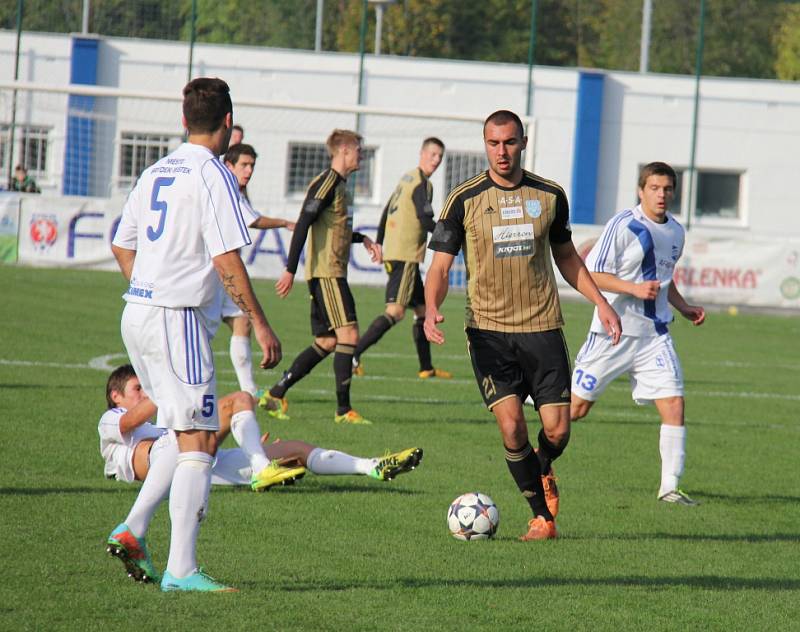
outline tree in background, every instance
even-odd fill
[[[381,52],[393,55],[519,63],[527,63],[531,0],[399,0],[385,9]],[[800,77],[800,9],[795,1],[737,0],[707,0],[703,75],[795,79]],[[638,70],[643,0],[537,0],[535,63],[539,65]],[[196,35],[199,42],[311,49],[314,43],[317,0],[197,0]],[[192,0],[91,0],[90,30],[101,35],[189,40]],[[695,67],[700,0],[656,0],[653,5],[649,71],[693,75]],[[323,50],[349,52],[359,51],[363,0],[324,0]],[[74,32],[79,30],[82,0],[24,0],[24,31]],[[16,29],[16,1],[0,0],[0,28]],[[375,30],[375,8],[370,6],[367,19],[366,52],[372,53]]]
[[[775,72],[778,79],[795,81],[800,79],[800,4],[791,4],[781,7],[780,12],[779,25],[774,38],[774,44],[776,51]]]

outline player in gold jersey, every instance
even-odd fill
[[[425,379],[433,377],[446,378],[453,377],[450,373],[441,369],[435,369],[432,364],[429,342],[424,334],[423,325],[425,312],[423,285],[418,266],[423,261],[428,233],[434,231],[435,223],[431,205],[433,190],[429,179],[441,163],[444,151],[444,144],[439,138],[430,137],[423,140],[418,166],[403,175],[383,211],[377,237],[377,243],[382,246],[384,266],[389,277],[387,282],[385,311],[373,321],[357,345],[353,359],[355,375],[364,375],[364,370],[359,359],[367,349],[379,341],[384,334],[404,317],[407,307],[411,306],[415,314],[412,334],[419,361],[419,377]]]
[[[337,401],[335,423],[370,424],[349,404],[353,354],[358,340],[358,330],[355,303],[346,279],[351,243],[363,243],[374,261],[380,260],[380,248],[366,236],[352,230],[353,213],[347,199],[346,178],[359,169],[362,155],[361,136],[353,131],[336,129],[332,132],[326,142],[332,165],[311,181],[294,231],[286,269],[276,284],[276,291],[282,299],[291,291],[300,256],[310,231],[310,237],[306,253],[305,272],[311,299],[311,327],[314,342],[297,356],[280,381],[261,397],[259,403],[272,417],[287,418],[285,392],[330,354],[334,353],[334,370]]]
[[[522,541],[557,538],[554,518],[558,510],[558,495],[551,464],[565,450],[570,434],[570,395],[571,373],[567,349],[561,330],[563,323],[555,279],[550,260],[551,253],[564,279],[596,305],[602,323],[616,344],[621,332],[620,319],[601,294],[572,243],[567,198],[561,186],[521,169],[521,154],[528,142],[518,115],[504,109],[489,115],[484,124],[484,144],[490,168],[451,190],[428,247],[435,251],[425,282],[425,334],[432,343],[443,344],[444,336],[438,325],[445,319],[438,310],[448,291],[448,273],[456,254],[463,247],[467,271],[466,330],[471,361],[485,404],[494,414],[504,443],[507,467],[534,514]],[[530,444],[522,403],[529,393],[533,398],[542,424],[536,451]]]

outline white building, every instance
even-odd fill
[[[20,91],[17,110],[17,139],[24,138],[27,162],[46,191],[106,196],[126,191],[144,165],[181,140],[179,93],[187,78],[188,51],[186,43],[23,33],[19,80],[58,87],[77,82],[135,92],[175,96],[174,102],[102,97],[73,97],[69,115],[67,95]],[[688,205],[686,171],[691,153],[694,77],[536,67],[533,76],[533,167],[537,173],[561,183],[571,196],[574,223],[601,223],[634,200],[638,166],[655,159],[669,162],[682,172],[680,205],[684,221]],[[448,148],[446,164],[434,177],[436,203],[441,204],[448,186],[483,167],[479,120],[495,109],[508,108],[524,115],[528,68],[523,65],[436,60],[367,55],[364,63],[363,103],[370,107],[474,117],[474,123],[452,120],[364,115],[360,124],[372,153],[357,186],[357,202],[364,208],[381,207],[401,173],[415,164],[419,142],[427,135],[441,136]],[[800,139],[800,86],[794,83],[756,80],[704,78],[701,83],[696,162],[698,172],[692,226],[724,226],[752,232],[800,236],[800,223],[794,215],[795,198],[790,187],[794,150]],[[194,76],[221,76],[231,85],[235,103],[277,102],[335,107],[357,104],[359,60],[358,55],[197,44],[194,51]],[[306,183],[325,161],[320,147],[332,127],[355,127],[354,113],[239,106],[234,118],[246,128],[246,138],[260,153],[257,172],[251,184],[251,196],[259,206],[277,214],[295,214]],[[0,31],[0,82],[13,79],[15,33]],[[8,130],[11,109],[11,90],[0,90],[0,123]],[[88,173],[75,172],[78,161],[87,169],[86,155],[94,156]],[[0,167],[8,173],[7,132]],[[94,129],[82,129],[89,115]]]
[[[672,164],[681,175],[675,214],[690,230],[686,252],[675,278],[685,295],[705,301],[800,308],[800,230],[793,187],[794,151],[800,144],[800,86],[790,82],[710,78],[701,80],[696,155],[697,176],[689,204],[688,169],[691,154],[695,80],[689,76],[535,67],[533,74],[531,142],[525,159],[527,168],[562,185],[569,195],[576,246],[587,249],[602,224],[616,212],[635,203],[639,166],[657,159]],[[235,121],[245,127],[245,140],[260,152],[256,172],[248,188],[255,207],[267,215],[296,218],[308,181],[328,164],[323,142],[333,127],[357,128],[365,135],[368,157],[354,184],[357,230],[374,230],[381,210],[401,174],[416,165],[420,143],[427,136],[439,136],[447,146],[444,164],[433,177],[435,210],[441,206],[450,187],[485,167],[480,123],[492,110],[509,109],[524,115],[528,70],[525,65],[366,55],[364,64],[362,109],[358,109],[359,55],[200,44],[194,48],[193,76],[220,76],[232,87]],[[178,42],[23,33],[13,160],[8,140],[13,104],[15,33],[0,30],[0,184],[22,158],[46,194],[21,204],[20,234],[57,208],[71,208],[53,235],[69,230],[64,244],[20,239],[20,261],[37,265],[113,265],[107,248],[121,201],[142,169],[181,142],[180,92],[187,80],[188,46]],[[279,232],[258,236],[246,259],[252,275],[271,277],[281,271],[289,241]],[[354,249],[350,279],[356,282],[383,284],[383,273]],[[6,232],[15,230],[7,213]]]

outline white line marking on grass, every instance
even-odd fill
[[[69,369],[85,369],[98,370],[106,372],[113,370],[118,362],[111,362],[116,358],[124,360],[127,356],[122,353],[104,355],[93,358],[84,364],[34,361],[0,358],[0,366],[41,367]],[[785,401],[800,401],[800,394],[771,393],[747,391],[709,391],[687,390],[687,395],[703,397],[722,398],[763,399]],[[367,375],[356,379],[358,381],[412,382],[419,383],[424,381],[414,377],[399,377],[375,375],[371,376]],[[436,382],[437,386],[474,384],[474,380],[453,378],[449,380],[441,380]],[[327,372],[323,373],[311,374],[312,378],[330,379],[334,374]],[[443,400],[423,398],[415,400],[411,399],[407,401],[434,402],[442,402],[447,403],[452,400]],[[628,386],[612,385],[612,390],[629,390]],[[385,396],[389,402],[397,400],[398,396]],[[230,369],[221,369],[219,373],[232,373]],[[218,351],[214,355],[227,355],[227,352]],[[383,396],[371,395],[367,397],[379,398]]]

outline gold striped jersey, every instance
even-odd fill
[[[314,178],[309,185],[304,203],[294,231],[287,263],[287,270],[294,273],[298,265],[300,254],[308,236],[308,245],[306,249],[305,274],[306,279],[314,277],[346,277],[353,234],[353,215],[346,188],[346,181],[334,170],[329,168]]]
[[[383,211],[376,242],[382,244],[384,260],[391,261],[422,262],[424,258],[427,233],[432,231],[435,226],[431,204],[433,192],[431,183],[418,167],[403,175]]]
[[[455,255],[463,248],[467,277],[466,327],[502,332],[535,332],[555,329],[564,325],[551,261],[550,244],[561,244],[571,240],[568,202],[564,190],[555,183],[525,171],[519,185],[509,189],[495,184],[486,171],[460,184],[451,191],[440,216],[429,245],[430,249]]]

